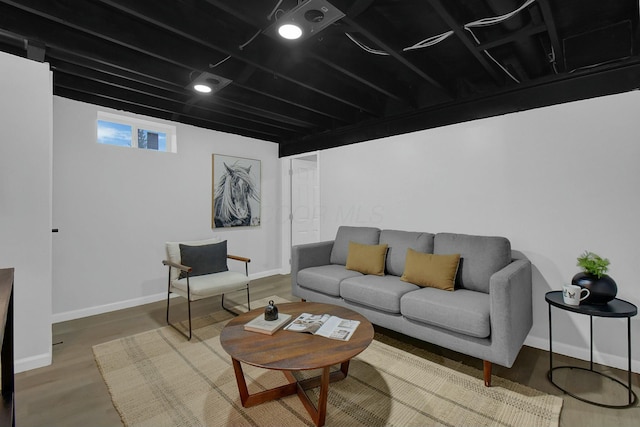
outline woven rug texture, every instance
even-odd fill
[[[240,402],[231,359],[220,345],[219,335],[226,322],[216,322],[207,317],[196,319],[193,339],[189,342],[179,332],[168,326],[94,346],[93,350],[97,364],[125,426],[294,426],[313,425],[307,412],[296,395],[244,409]],[[447,361],[446,366],[375,340],[366,350],[351,361],[348,378],[329,385],[326,426],[558,426],[562,399],[498,377],[492,379],[494,386],[488,388],[483,385],[481,372],[457,362]],[[283,373],[243,365],[250,393],[286,383]],[[253,308],[264,306],[270,298],[281,304],[287,302],[275,296],[251,303]],[[319,372],[304,372],[306,378]],[[317,389],[310,392],[317,400]]]

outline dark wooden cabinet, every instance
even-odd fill
[[[14,268],[0,269],[0,337],[1,349],[0,353],[1,375],[1,386],[2,404],[0,407],[0,426],[15,426],[15,406],[14,397],[15,393],[14,372],[14,352],[13,309],[13,288]]]

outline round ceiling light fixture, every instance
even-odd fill
[[[302,35],[302,29],[298,26],[294,24],[288,23],[289,24],[284,24],[278,28],[278,32],[280,35],[282,37],[289,40],[294,40],[300,38]]]
[[[202,84],[197,84],[195,85],[194,86],[194,90],[201,93],[210,93],[212,90],[213,89],[209,86]]]

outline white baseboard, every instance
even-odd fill
[[[60,313],[52,314],[52,324],[91,316],[151,303],[166,299],[166,292],[161,293],[102,305],[90,307]],[[248,275],[250,280],[254,280],[275,275],[281,274],[280,270],[272,270]]]
[[[281,275],[282,273],[280,269],[273,269],[275,270],[264,271],[259,273],[251,274],[249,276],[251,280],[254,280],[266,277],[277,275]]]
[[[43,354],[29,357],[16,360],[14,364],[14,372],[18,373],[51,365],[52,361],[52,355],[50,352]]]
[[[57,323],[82,318],[114,311],[133,307],[166,299],[166,292],[163,293],[151,295],[113,303],[85,308],[61,313],[53,314],[52,319],[52,323]]]
[[[589,349],[565,344],[554,340],[553,345],[553,354],[560,354],[582,360],[586,361],[590,361],[590,354]],[[593,353],[594,363],[616,368],[627,371],[629,367],[627,358],[615,355],[607,354],[594,348],[594,355]],[[524,343],[525,345],[547,351],[549,351],[549,343],[548,339],[528,336]],[[640,373],[640,360],[632,359],[631,372]]]

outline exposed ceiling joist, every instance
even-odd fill
[[[0,0],[0,50],[50,64],[54,73],[54,94],[72,99],[278,143],[283,156],[531,108],[635,89],[638,58],[638,0],[561,0],[441,0],[415,1],[379,0],[329,0],[331,5],[347,15],[300,42],[284,41],[264,34],[264,30],[299,4],[299,0],[244,0],[238,3],[220,0],[165,2],[131,2],[124,0]],[[195,94],[191,83],[206,72],[231,82],[213,95]],[[475,22],[491,23],[486,26],[469,28]],[[312,10],[318,0],[304,0]],[[324,18],[314,12],[314,20]]]

